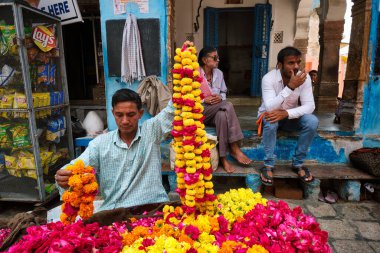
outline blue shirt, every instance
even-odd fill
[[[99,136],[89,143],[88,148],[76,159],[82,159],[86,165],[94,166],[101,196],[104,198],[104,202],[98,211],[114,209],[121,207],[128,207],[150,203],[155,203],[168,201],[168,197],[162,184],[160,143],[163,136],[172,130],[172,123],[174,115],[174,108],[169,101],[169,105],[155,117],[145,121],[138,129],[135,137],[129,147],[126,143],[122,141],[117,130]],[[60,191],[61,195],[64,191],[61,187]],[[75,163],[74,159],[71,164]]]

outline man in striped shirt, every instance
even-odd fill
[[[99,211],[104,210],[109,210],[121,207],[128,207],[150,203],[156,203],[168,201],[168,197],[162,184],[161,165],[160,143],[164,135],[169,133],[172,129],[172,123],[174,115],[174,108],[171,103],[155,117],[145,121],[139,126],[139,122],[144,112],[142,105],[141,99],[137,93],[128,89],[120,89],[112,96],[112,112],[116,122],[118,129],[99,136],[89,143],[88,147],[77,159],[83,160],[86,165],[94,166],[101,196],[104,198],[104,202]],[[56,181],[61,194],[68,188],[68,182],[71,172],[63,168],[56,172]],[[75,163],[74,159],[71,164]]]

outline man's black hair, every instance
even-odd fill
[[[309,70],[309,75],[313,74],[313,73],[317,74],[318,73],[317,70],[311,70],[310,72]]]
[[[217,49],[213,47],[206,47],[202,49],[201,50],[199,53],[198,57],[198,61],[199,65],[203,67],[205,65],[203,61],[202,62],[202,58],[209,56],[207,55],[213,52],[217,51]]]
[[[117,104],[121,102],[134,102],[136,105],[138,110],[141,110],[142,108],[142,102],[140,96],[134,91],[133,90],[124,88],[125,89],[120,89],[116,91],[112,97],[112,108]]]
[[[301,53],[297,48],[289,46],[280,50],[277,57],[277,62],[283,64],[284,62],[285,57],[290,56],[301,56]]]

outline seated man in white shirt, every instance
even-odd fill
[[[315,108],[311,80],[309,76],[304,70],[300,71],[301,53],[299,50],[293,47],[285,47],[278,53],[277,60],[277,67],[264,76],[262,82],[262,97],[263,102],[258,111],[258,117],[262,116],[262,141],[264,149],[264,165],[260,170],[261,181],[265,185],[273,185],[273,172],[275,161],[275,156],[274,152],[277,136],[277,130],[280,129],[287,131],[297,131],[299,135],[297,146],[292,161],[292,170],[297,173],[299,178],[306,183],[311,183],[314,179],[309,169],[302,165],[316,132],[319,122],[316,116],[312,114]]]

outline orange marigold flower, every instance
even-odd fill
[[[98,186],[97,182],[93,182],[89,184],[85,184],[83,187],[83,192],[86,194],[93,194],[98,190]]]
[[[91,173],[83,173],[85,174],[81,174],[81,179],[83,184],[86,184],[91,183],[95,181],[95,175]]]
[[[195,244],[194,243],[194,241],[189,237],[185,234],[181,234],[178,239],[179,242],[186,242],[190,244],[191,245]]]
[[[149,235],[150,234],[149,232],[149,228],[141,226],[138,226],[133,229],[132,233],[138,237],[145,237]]]
[[[74,191],[79,191],[81,190],[83,186],[82,181],[80,177],[80,175],[73,175],[69,178],[68,182],[69,186],[73,188]]]
[[[123,237],[122,242],[124,246],[129,246],[133,244],[138,238],[137,236],[132,233],[127,233],[129,232],[125,233],[121,236]]]

